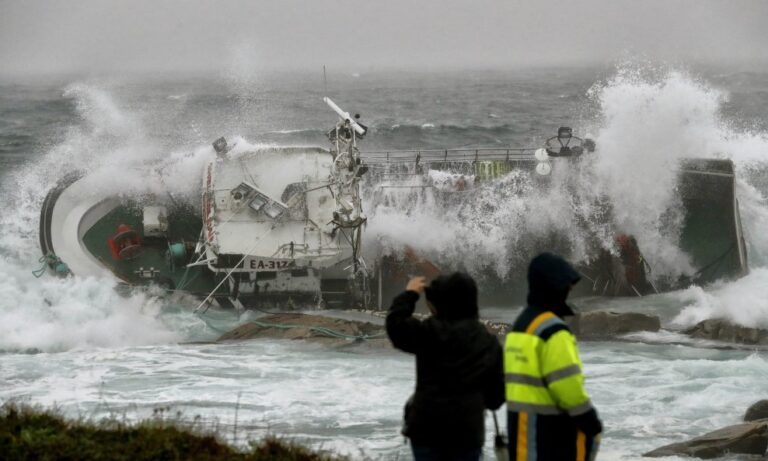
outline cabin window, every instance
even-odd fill
[[[259,194],[254,199],[249,202],[249,207],[255,211],[260,211],[267,203],[267,202],[266,198]]]
[[[263,210],[266,215],[273,219],[279,218],[284,212],[285,208],[278,204],[273,202],[266,206]]]

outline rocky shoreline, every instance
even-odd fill
[[[642,456],[646,457],[686,456],[704,459],[711,459],[734,454],[757,455],[765,455],[768,448],[768,400],[761,400],[750,406],[747,410],[742,423],[722,428],[687,441],[670,444],[651,451]]]
[[[738,344],[759,346],[768,345],[768,331],[756,328],[751,328],[733,324],[726,320],[722,319],[709,319],[703,321],[692,327],[682,332],[693,338],[712,340]]]
[[[382,312],[359,312],[369,317],[370,321],[346,319],[321,314],[285,312],[268,314],[239,326],[221,336],[217,341],[235,341],[262,338],[302,340],[321,343],[331,346],[340,346],[352,343],[366,343],[368,347],[381,348],[390,347],[383,325]],[[659,317],[641,313],[598,310],[580,313],[568,320],[568,324],[578,339],[583,341],[638,340],[633,334],[649,332],[655,333],[663,330]],[[685,335],[693,340],[713,341],[712,347],[759,347],[768,346],[768,330],[739,326],[722,319],[705,320],[690,328],[678,331],[665,330]],[[502,340],[511,327],[509,323],[481,320],[491,332]]]
[[[260,338],[302,340],[319,343],[332,347],[344,346],[353,343],[361,343],[365,342],[367,346],[384,348],[391,347],[383,326],[368,322],[340,319],[326,316],[300,313],[276,313],[269,314],[239,326],[218,338],[217,342],[228,341],[239,341]]]

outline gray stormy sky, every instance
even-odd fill
[[[506,67],[611,62],[632,55],[654,60],[768,64],[768,1],[754,0],[583,0],[374,0],[170,1],[135,0],[131,1],[83,0],[74,1],[0,0],[0,74],[98,73],[219,71],[222,67],[245,70],[292,68],[316,68],[325,64],[337,69],[357,70],[394,68],[479,67]]]

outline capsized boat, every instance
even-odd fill
[[[642,252],[643,242],[610,224],[613,214],[608,199],[592,205],[602,207],[601,216],[613,230],[613,238],[590,241],[593,257],[577,266],[586,280],[576,286],[574,294],[584,296],[640,296],[683,288],[692,284],[706,284],[722,279],[733,279],[746,275],[749,270],[736,190],[733,162],[726,159],[689,158],[678,164],[676,193],[683,212],[679,230],[678,247],[687,257],[693,269],[689,275],[669,278],[656,277]],[[556,136],[549,138],[540,148],[476,148],[382,151],[363,152],[363,158],[372,170],[364,185],[364,191],[373,203],[413,204],[429,187],[437,206],[456,207],[479,188],[514,171],[528,174],[540,191],[549,187],[554,170],[595,152],[596,144],[592,139],[576,137],[570,127],[561,127]],[[525,262],[540,251],[568,252],[568,241],[561,235],[533,236],[519,245],[519,267],[513,268],[504,280],[497,279],[493,273],[484,274],[486,301],[500,303],[521,298],[525,292]],[[420,254],[419,249],[407,247],[401,254],[382,257],[384,298],[391,296],[410,274],[436,275],[442,266],[450,266],[452,262]],[[392,200],[390,194],[411,194]]]
[[[155,285],[172,292],[182,292],[199,297],[199,309],[214,303],[224,307],[246,308],[278,304],[322,305],[330,307],[366,306],[368,302],[368,276],[361,256],[362,228],[367,219],[363,213],[358,185],[367,168],[361,161],[357,144],[368,129],[326,97],[326,102],[341,118],[328,134],[332,149],[313,147],[268,147],[244,150],[231,148],[223,137],[212,144],[217,156],[202,171],[202,195],[199,207],[178,201],[170,194],[108,190],[96,175],[68,174],[47,194],[41,211],[40,243],[48,268],[60,275],[109,277],[126,287]]]

